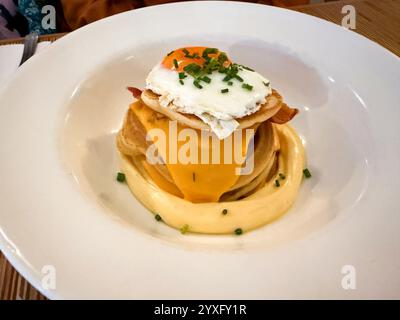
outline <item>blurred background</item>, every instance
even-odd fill
[[[105,17],[125,11],[155,5],[176,2],[182,2],[182,0],[145,0],[141,1],[137,0],[0,0],[0,39],[5,39],[22,37],[31,32],[36,32],[41,35],[56,33],[68,32]],[[293,6],[335,1],[335,0],[248,0],[242,2],[250,2],[283,7],[293,7]]]

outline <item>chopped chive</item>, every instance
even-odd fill
[[[181,85],[184,85],[184,81],[180,79],[179,82]]]
[[[227,209],[223,209],[222,212],[223,215],[225,215],[229,212],[228,211]]]
[[[253,89],[253,86],[250,85],[246,83],[244,83],[243,85],[242,83],[242,88],[243,88],[250,91]]]
[[[210,61],[210,65],[209,68],[210,68],[214,71],[215,71],[220,69],[220,65],[218,61],[214,58],[213,57]]]
[[[204,58],[208,57],[209,54],[214,54],[218,52],[218,49],[216,48],[207,48],[203,51],[202,56]]]
[[[254,72],[255,70],[252,69],[246,66],[242,65],[241,66],[242,68],[246,70]]]
[[[192,59],[196,58],[197,59],[198,59],[201,57],[197,54],[199,53],[195,53],[191,55],[189,54],[184,56]]]
[[[286,178],[284,174],[280,173],[279,174],[280,179],[284,180]]]
[[[263,80],[263,84],[268,87],[270,84],[270,82],[264,82]]]
[[[125,182],[126,178],[125,174],[120,172],[118,172],[117,175],[116,179],[117,181],[123,183],[121,182]]]
[[[201,57],[197,54],[199,53],[195,53],[191,55],[188,53],[186,54],[185,52],[185,57],[193,59],[196,58],[194,59],[198,59]]]
[[[201,66],[195,63],[190,63],[190,64],[184,67],[184,71],[185,71],[191,75],[194,76],[198,74],[201,70]]]
[[[228,60],[226,53],[222,52],[221,52],[218,57],[218,61],[222,64],[226,61]]]
[[[195,181],[196,179],[195,172],[193,172],[192,175],[192,180]]]
[[[210,83],[211,82],[211,78],[207,77],[209,76],[205,76],[201,78],[201,80],[207,83]]]
[[[186,234],[189,230],[189,225],[185,224],[181,229],[180,228],[181,234]]]
[[[162,221],[162,219],[160,215],[158,214],[155,215],[155,220],[160,221]]]
[[[173,51],[172,51],[168,53],[167,56],[169,56],[175,52]]]
[[[187,65],[183,68],[185,70],[183,71],[190,72],[191,71],[195,64],[193,63],[191,63]]]
[[[206,76],[216,71],[225,75],[222,80],[228,84],[226,85],[233,86],[233,79],[244,82],[243,78],[239,76],[239,72],[244,69],[254,71],[254,70],[246,66],[233,63],[225,64],[226,61],[229,61],[226,53],[220,51],[216,48],[205,48],[201,54],[201,55],[205,61],[203,65],[196,63],[191,63],[183,67],[184,72],[179,72],[179,79],[182,80],[189,76],[193,77],[193,85],[199,89],[203,89],[202,81],[209,83],[212,81],[212,77]],[[190,54],[189,50],[183,47],[182,51],[186,57],[193,58],[200,57],[198,53]],[[245,89],[250,91],[253,90],[253,86],[248,84],[243,83],[242,86]],[[174,58],[174,65],[177,70],[179,66],[178,61]],[[222,89],[221,92],[226,93],[230,91],[227,89]],[[217,54],[213,57],[208,56],[211,54]]]
[[[198,89],[202,89],[203,88],[201,84],[196,80],[194,82],[193,80],[194,87],[195,85]]]
[[[275,185],[276,187],[280,187],[280,183],[279,180],[275,180]]]
[[[237,235],[241,235],[243,232],[244,231],[240,228],[238,228],[234,230],[234,233]]]
[[[243,82],[243,80],[240,76],[236,74],[234,77],[236,79],[240,81],[241,82]]]
[[[226,68],[222,66],[220,66],[218,70],[219,73],[226,73],[227,72],[227,68]]]
[[[303,173],[305,177],[306,178],[310,178],[312,176],[308,168],[305,168],[303,171]]]

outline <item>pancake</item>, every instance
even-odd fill
[[[195,129],[206,130],[211,130],[208,124],[205,123],[195,115],[181,113],[176,111],[171,108],[166,108],[160,105],[158,95],[149,90],[142,91],[140,98],[144,104],[159,113],[163,114],[172,120],[176,120],[182,124]],[[263,122],[277,114],[282,105],[282,97],[276,90],[272,90],[272,94],[266,97],[266,103],[263,104],[258,111],[250,115],[234,119],[240,123],[238,129],[244,129],[253,126],[254,124]]]

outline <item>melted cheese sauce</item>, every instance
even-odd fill
[[[247,154],[247,149],[250,139],[254,136],[243,133],[241,139],[240,148],[232,148],[227,151],[231,153],[232,163],[225,163],[225,142],[228,143],[232,140],[226,140],[212,139],[202,136],[201,131],[190,128],[191,132],[196,134],[197,140],[190,142],[188,140],[171,139],[177,142],[175,147],[171,142],[169,138],[172,129],[170,126],[171,122],[167,117],[158,118],[156,113],[151,109],[140,102],[136,102],[129,106],[150,136],[159,150],[166,150],[161,155],[173,180],[175,185],[165,180],[151,164],[145,162],[143,165],[147,172],[158,186],[163,189],[192,202],[217,202],[222,194],[228,190],[235,184],[239,177],[235,172],[242,166],[243,162],[235,162],[235,152],[241,153],[242,156]],[[181,163],[177,161],[179,154],[182,150],[186,150],[189,157],[194,150],[195,154],[195,163]],[[152,129],[162,130],[166,138],[165,140],[159,139],[152,135]],[[177,137],[187,128],[175,121]],[[212,163],[214,156],[212,151],[217,149],[220,151],[216,158],[216,164]],[[201,158],[202,154],[207,154],[207,163],[202,162]],[[187,149],[184,146],[190,146],[195,148],[195,150]]]
[[[165,223],[172,227],[180,229],[185,225],[189,226],[189,232],[212,234],[232,234],[236,228],[240,228],[244,231],[249,231],[270,222],[283,214],[291,207],[295,200],[302,180],[305,161],[304,149],[300,139],[294,129],[286,125],[276,125],[281,148],[277,173],[284,173],[286,177],[281,183],[280,187],[276,187],[274,182],[278,177],[274,177],[260,190],[242,200],[230,202],[215,202],[193,203],[165,191],[155,184],[144,169],[142,163],[138,162],[133,163],[131,159],[121,154],[121,165],[131,191],[149,210],[160,215]],[[226,215],[221,214],[224,209],[229,210]]]

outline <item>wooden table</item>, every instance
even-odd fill
[[[355,31],[378,43],[400,57],[400,0],[382,0],[378,1],[372,0],[347,0],[342,1],[311,5],[294,7],[291,9],[315,16],[316,16],[340,25],[343,15],[340,11],[345,4],[350,4],[355,7],[357,14],[357,22]],[[0,299],[46,299],[36,290],[24,279],[15,271],[0,252]],[[39,41],[54,41],[65,34],[57,34],[48,36],[41,36]],[[23,39],[4,40],[0,40],[0,45],[15,43],[22,43]]]
[[[304,6],[293,7],[293,9],[298,11],[318,17],[335,23],[340,25],[344,15],[340,11],[345,4],[353,5],[356,10],[356,28],[354,31],[378,43],[400,57],[400,0],[348,0],[342,1]]]

